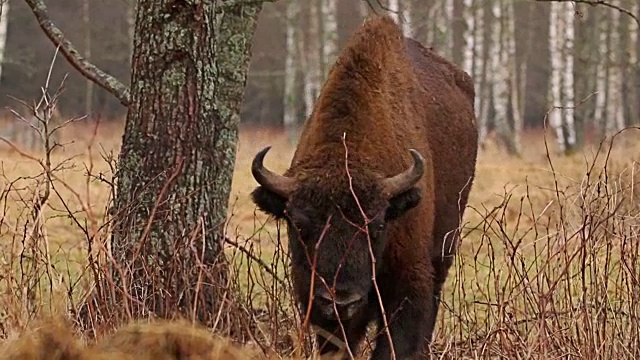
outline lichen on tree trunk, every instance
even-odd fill
[[[112,273],[116,286],[115,292],[106,290],[109,286],[102,281],[101,297],[114,303],[99,308],[115,310],[112,305],[124,306],[133,318],[151,315],[166,317],[178,315],[197,319],[208,325],[214,323],[226,290],[227,266],[222,252],[223,226],[225,222],[236,150],[239,115],[250,57],[251,43],[261,5],[258,1],[232,4],[211,0],[171,1],[167,0],[139,0],[137,9],[132,67],[131,105],[128,112],[117,174],[117,193],[114,203],[114,217],[112,251],[115,266]]]

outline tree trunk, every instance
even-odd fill
[[[132,74],[131,102],[127,116],[117,175],[117,193],[115,198],[112,249],[116,289],[109,288],[108,281],[99,282],[102,299],[96,299],[96,305],[108,311],[117,309],[115,314],[100,314],[105,317],[116,316],[125,311],[133,318],[146,317],[150,314],[162,317],[182,316],[209,325],[225,326],[232,320],[228,311],[221,308],[227,293],[227,266],[222,249],[225,223],[238,135],[239,112],[249,63],[252,38],[261,6],[261,2],[251,2],[247,5],[227,5],[211,0],[193,3],[164,0],[140,0],[137,7]]]
[[[453,35],[452,24],[453,8],[453,0],[437,0],[439,1],[434,1],[429,10],[428,20],[430,24],[427,33],[427,43],[434,47],[437,52],[448,59],[452,59]]]
[[[632,104],[635,104],[635,112],[636,116],[634,125],[640,125],[640,27],[636,27],[634,39],[635,39],[635,86],[634,100]],[[636,3],[634,7],[635,9],[636,18],[640,19],[640,4]]]
[[[570,152],[575,150],[576,142],[575,115],[575,107],[574,70],[574,62],[575,18],[574,4],[562,4],[562,11],[564,30],[564,39],[562,48],[563,68],[562,90],[563,112],[564,117],[563,124],[566,132],[564,140],[566,151]]]
[[[399,0],[389,0],[388,4],[388,8],[389,14],[394,20],[401,28],[405,36],[412,37],[413,33],[411,10],[412,12],[411,2],[409,1],[400,2]]]
[[[492,28],[491,51],[490,57],[491,69],[490,73],[495,113],[495,126],[501,142],[506,145],[508,153],[514,153],[513,147],[509,140],[511,134],[511,130],[509,124],[508,112],[510,100],[510,74],[508,40],[510,36],[508,33],[509,29],[506,25],[509,14],[505,12],[504,4],[503,0],[494,0],[492,10],[493,17],[491,26]]]
[[[369,14],[370,9],[370,5],[368,4],[367,0],[359,0],[359,8],[358,6],[359,13],[361,17],[363,20],[367,18]]]
[[[87,60],[91,61],[91,31],[90,0],[83,0],[82,5],[82,16],[85,33],[84,44],[84,56]],[[85,97],[85,114],[90,115],[93,109],[93,91],[94,83],[88,79],[86,80]]]
[[[608,67],[609,72],[606,85],[607,87],[606,118],[605,135],[611,135],[624,128],[625,124],[624,115],[624,109],[622,101],[623,79],[623,67],[621,63],[623,59],[622,54],[623,54],[620,23],[621,19],[620,11],[615,10],[610,10],[610,15],[609,40],[608,42],[609,48],[607,52],[609,58]],[[618,1],[612,1],[613,5],[618,5]]]
[[[323,79],[327,77],[328,73],[336,59],[337,53],[338,28],[337,21],[337,13],[336,0],[320,0],[321,2],[320,11],[321,35],[322,42],[321,46],[322,52],[321,74]]]
[[[609,27],[610,21],[609,11],[601,11],[596,21],[599,30],[598,35],[597,47],[598,63],[596,67],[596,82],[595,117],[595,121],[597,125],[598,133],[601,138],[606,132],[607,123],[606,119],[608,115],[606,106],[608,97],[607,90],[607,86],[609,74],[609,47],[608,43],[610,35]]]
[[[465,26],[465,30],[463,34],[464,41],[464,45],[462,49],[462,68],[471,76],[474,81],[477,81],[474,70],[474,66],[476,59],[474,52],[476,44],[475,41],[476,26],[475,15],[476,11],[472,0],[464,0],[463,5],[463,19]]]
[[[305,109],[305,117],[310,117],[314,107],[316,99],[320,90],[321,73],[319,57],[321,57],[320,40],[319,42],[320,30],[318,15],[317,1],[307,1],[308,11],[308,28],[304,43],[303,52],[301,55],[302,65],[304,74],[303,85]]]
[[[508,1],[504,3],[505,9],[506,17],[504,25],[506,37],[502,43],[507,47],[504,51],[508,66],[509,76],[509,92],[510,122],[509,131],[504,140],[508,147],[510,154],[521,154],[521,135],[523,128],[523,121],[521,96],[522,88],[519,81],[523,81],[517,58],[516,45],[515,23],[516,17],[515,8],[512,1]]]
[[[399,0],[389,0],[387,9],[388,7],[389,14],[394,21],[399,24],[401,24],[402,18],[402,17]]]
[[[491,40],[489,35],[491,27],[486,25],[486,12],[489,2],[480,4],[475,2],[474,6],[476,7],[474,14],[475,31],[473,36],[474,40],[474,81],[478,84],[476,88],[476,94],[475,105],[478,116],[479,145],[484,146],[488,134],[489,126],[489,112],[491,101],[490,96],[491,82],[488,74],[489,66],[488,62]]]
[[[9,17],[8,19],[9,7],[9,0],[0,0],[0,82],[2,78],[2,73],[5,56],[5,48],[7,36],[8,23]]]
[[[590,7],[586,4],[577,4],[576,8],[576,12],[584,15],[575,17],[575,31],[574,54],[575,63],[574,74],[579,75],[575,77],[575,99],[588,99],[575,108],[576,146],[578,149],[585,144],[587,128],[592,127],[595,118],[595,96],[591,96],[596,90],[596,81],[597,75],[596,68],[599,62],[597,50],[598,48],[597,40],[592,42],[592,39],[598,39],[598,30],[597,13],[601,11],[591,11]]]
[[[403,22],[402,22],[404,34],[409,37],[414,37],[413,17],[412,15],[414,10],[413,5],[410,1],[404,1],[401,8],[401,13],[403,18]]]
[[[566,153],[574,150],[576,144],[575,119],[574,111],[575,103],[574,80],[573,74],[574,64],[574,16],[573,4],[553,2],[551,6],[550,19],[550,30],[551,76],[550,103],[554,107],[549,114],[549,123],[556,135],[559,152]]]
[[[297,99],[296,96],[296,80],[298,57],[298,40],[297,35],[298,17],[300,4],[296,1],[291,1],[287,4],[286,15],[286,47],[284,77],[284,92],[283,96],[284,104],[284,115],[283,124],[288,133],[291,142],[295,144],[299,122],[297,121],[296,112]]]
[[[638,96],[638,88],[640,84],[637,83],[636,75],[638,71],[638,52],[637,48],[638,38],[638,25],[630,16],[624,16],[624,24],[626,29],[622,29],[622,34],[624,34],[625,42],[624,80],[624,90],[623,90],[625,110],[625,117],[627,120],[627,125],[633,125],[639,123],[638,103],[640,99]],[[635,4],[631,5],[630,11],[635,14],[639,6],[636,0]]]

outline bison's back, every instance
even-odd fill
[[[474,111],[474,86],[470,76],[453,64],[414,40],[406,39],[407,50],[422,89],[428,140],[432,150],[436,196],[435,245],[438,251],[432,255],[440,257],[442,249],[446,253],[451,248],[451,244],[442,244],[442,239],[449,233],[458,228],[474,176],[477,152],[478,136]]]

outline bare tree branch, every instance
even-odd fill
[[[60,47],[61,52],[71,65],[87,78],[117,97],[124,106],[130,105],[130,93],[128,88],[115,78],[101,70],[80,55],[79,51],[75,48],[69,40],[67,40],[61,30],[53,23],[48,14],[47,8],[42,0],[25,0],[35,16],[38,23],[47,36],[55,46]]]
[[[384,5],[381,1],[382,0],[375,0],[375,2],[380,9],[390,12],[394,12],[393,10]],[[374,0],[361,0],[366,2],[372,11],[376,14],[378,14],[378,12],[377,12],[374,4]]]
[[[616,10],[629,16],[635,21],[640,29],[640,19],[630,10],[621,7],[615,4],[610,3],[604,0],[534,0],[537,2],[572,2],[576,4],[580,3],[583,4],[587,4],[593,6],[598,6],[598,5],[610,8]]]

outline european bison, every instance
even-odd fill
[[[474,176],[477,151],[477,133],[474,111],[474,87],[471,79],[465,72],[413,39],[405,38],[396,24],[387,16],[366,21],[351,39],[329,74],[311,117],[306,123],[290,167],[283,176],[276,174],[262,166],[269,146],[255,156],[252,166],[253,176],[260,185],[251,195],[260,210],[287,221],[294,291],[303,312],[311,305],[310,322],[321,331],[316,334],[322,353],[340,350],[334,338],[345,339],[353,352],[365,334],[367,323],[375,320],[380,330],[384,323],[380,306],[382,302],[397,359],[415,358],[428,353],[443,284],[455,253],[459,227]],[[377,337],[372,359],[389,359],[392,349],[384,330]]]

